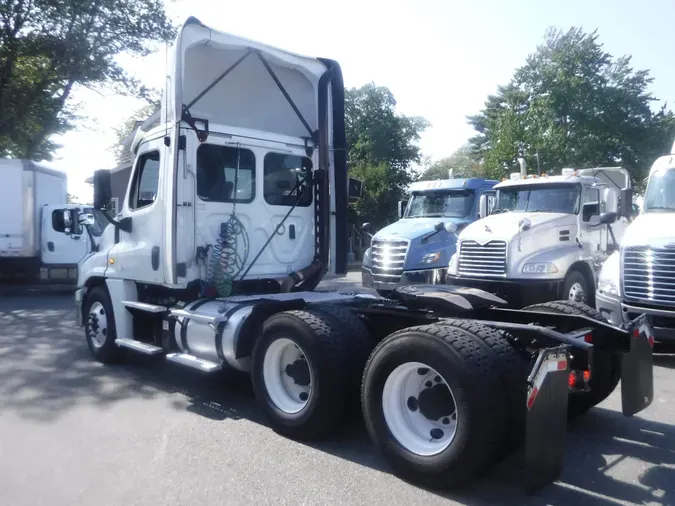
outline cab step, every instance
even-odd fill
[[[169,314],[169,309],[165,306],[147,303],[136,301],[122,301],[122,304],[128,309],[133,310],[137,310],[150,313],[159,314]]]
[[[166,355],[166,360],[188,367],[194,368],[203,372],[214,372],[222,369],[222,365],[220,364],[198,358],[192,355],[184,353],[171,353]]]
[[[147,355],[155,355],[163,353],[163,349],[157,346],[132,339],[121,338],[117,338],[115,342],[118,346],[127,348],[138,352]]]

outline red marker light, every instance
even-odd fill
[[[584,335],[584,341],[587,343],[592,343],[592,333],[591,333]]]
[[[568,380],[568,384],[569,388],[574,388],[576,383],[576,376],[574,371],[572,371],[569,373]]]
[[[591,371],[589,370],[584,370],[583,373],[583,378],[584,382],[588,382],[590,379],[591,375]]]

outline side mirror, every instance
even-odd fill
[[[481,219],[487,216],[488,216],[488,197],[485,193],[480,196],[479,203],[479,209],[478,213],[479,219]]]
[[[633,193],[633,189],[631,188],[621,189],[620,198],[620,208],[621,216],[626,218],[630,218],[634,216],[633,203],[632,199]]]
[[[347,195],[349,203],[355,203],[359,201],[362,197],[363,193],[363,181],[359,179],[350,176],[348,179],[348,184]]]
[[[93,177],[93,183],[94,197],[93,208],[99,210],[106,209],[112,197],[110,171],[103,169],[101,170],[95,170]]]
[[[366,222],[362,224],[361,229],[364,231],[368,232],[370,230],[371,226],[372,225],[368,222]]]
[[[445,224],[443,222],[439,222],[434,225],[434,227],[435,231],[439,232],[445,228]]]
[[[601,214],[600,219],[600,223],[604,224],[608,224],[608,225],[613,223],[617,220],[619,216],[618,213],[614,212],[609,212]]]
[[[67,209],[63,211],[64,234],[72,236],[80,236],[83,230],[79,218],[78,211],[75,209]]]
[[[407,205],[407,201],[398,201],[398,215],[399,219],[403,218]]]

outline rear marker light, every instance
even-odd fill
[[[590,379],[591,375],[591,371],[589,370],[584,370],[583,373],[583,378],[584,382],[588,382]]]
[[[592,343],[592,333],[591,333],[584,335],[584,341],[587,343]]]
[[[574,388],[576,383],[576,375],[574,371],[570,371],[568,378],[568,384],[569,388]]]

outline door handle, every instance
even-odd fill
[[[295,226],[294,224],[290,224],[289,227],[289,238],[292,240],[294,240],[296,235],[295,232]]]

